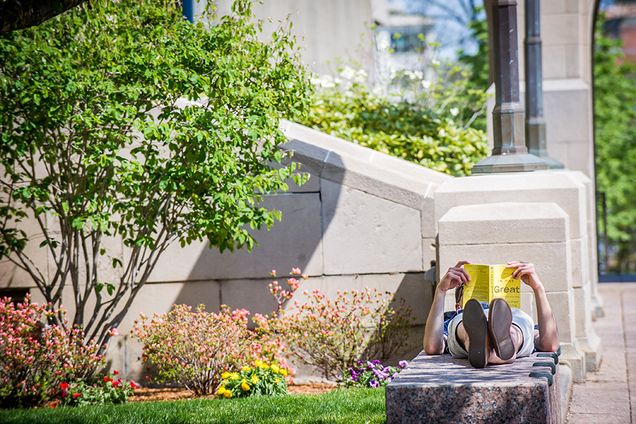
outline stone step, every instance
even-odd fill
[[[481,369],[472,368],[467,360],[453,358],[449,355],[427,355],[422,352],[386,388],[387,424],[408,423],[524,423],[558,424],[562,422],[561,403],[557,354],[536,353],[529,357],[517,359],[513,364],[491,366]]]

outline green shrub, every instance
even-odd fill
[[[455,176],[469,175],[474,164],[488,154],[485,132],[471,127],[475,120],[484,113],[486,97],[485,91],[468,88],[468,73],[456,66],[444,69],[436,63],[438,73],[445,75],[443,80],[427,81],[421,72],[404,71],[394,75],[387,87],[378,86],[372,87],[365,72],[345,67],[336,78],[326,76],[313,79],[316,89],[309,113],[301,123],[330,134],[375,150],[419,164],[429,168]]]

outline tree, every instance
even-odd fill
[[[636,238],[636,111],[634,100],[636,96],[636,68],[633,64],[621,63],[622,53],[620,40],[608,38],[602,34],[603,17],[596,24],[594,60],[594,93],[597,190],[605,197],[607,211],[607,223],[603,221],[603,212],[598,214],[598,227],[604,231],[607,241],[616,247],[616,264],[609,267],[608,271],[622,273],[633,272],[635,268],[633,257],[630,264],[630,256],[634,250]]]
[[[35,28],[6,34],[0,40],[0,128],[3,201],[0,205],[0,255],[28,273],[51,306],[60,305],[63,291],[70,285],[75,305],[74,325],[83,327],[88,337],[106,341],[111,328],[116,328],[168,245],[178,241],[182,246],[201,239],[222,250],[255,245],[248,228],[270,227],[281,213],[258,206],[263,194],[287,189],[286,179],[302,177],[278,147],[285,139],[278,127],[281,117],[293,118],[307,108],[310,87],[287,28],[272,33],[270,42],[259,41],[260,24],[253,21],[251,0],[236,0],[228,17],[207,16],[214,25],[192,24],[183,19],[180,8],[170,1],[102,0],[76,8]],[[54,269],[47,274],[24,249],[29,240],[22,226],[27,219],[35,220],[42,234],[39,247],[46,250]],[[123,242],[123,256],[109,248],[113,239]],[[105,280],[104,267],[116,269],[117,279]]]
[[[4,0],[0,2],[0,34],[11,31],[37,25],[61,13],[86,1],[85,0]]]

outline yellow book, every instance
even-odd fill
[[[521,280],[512,278],[513,268],[501,265],[465,264],[464,269],[470,277],[470,281],[464,288],[462,308],[469,299],[474,298],[480,301],[489,303],[493,298],[501,298],[506,300],[511,307],[520,309]]]

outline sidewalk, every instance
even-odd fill
[[[595,373],[588,373],[586,382],[582,384],[574,384],[568,417],[568,424],[619,423],[636,423],[636,283],[600,283],[599,288],[604,308],[605,316],[596,320],[593,325],[597,333],[602,338],[602,363],[599,371]]]

